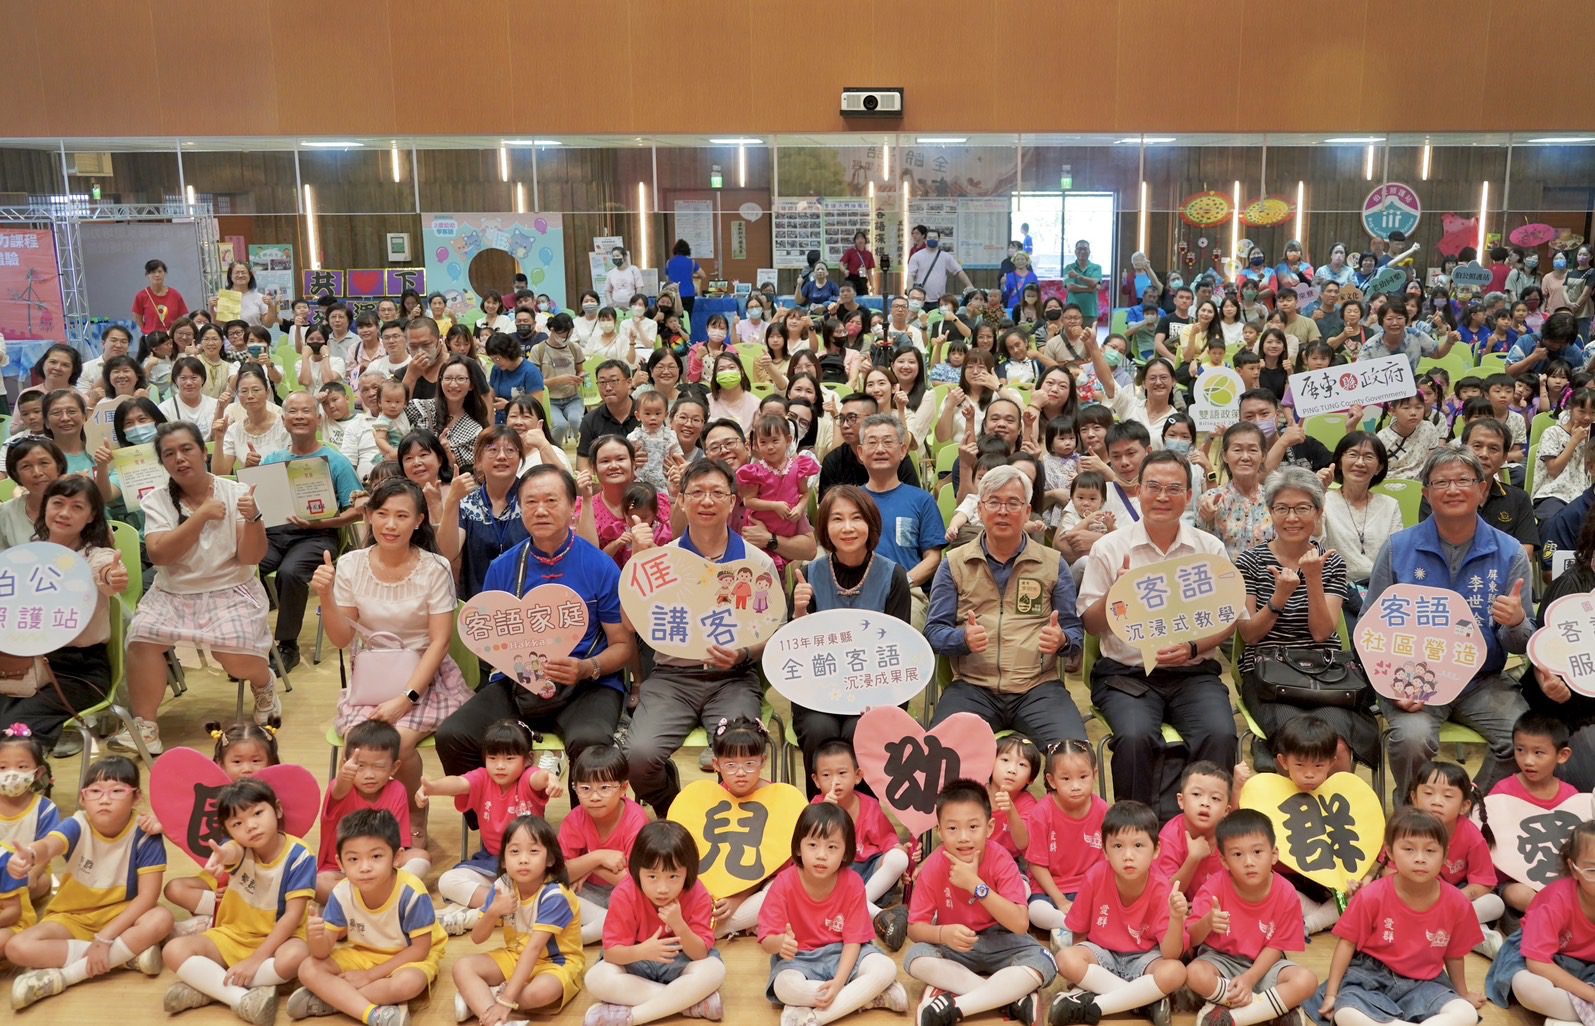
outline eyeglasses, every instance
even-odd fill
[[[684,493],[684,498],[690,502],[701,502],[708,501],[719,502],[731,498],[731,493],[722,489],[699,490],[695,489]]]
[[[574,789],[579,798],[596,797],[610,797],[619,791],[623,785],[616,783],[594,784],[577,784]]]
[[[1029,503],[1023,500],[1015,499],[1004,499],[988,498],[980,500],[980,505],[985,509],[993,512],[1008,513],[1018,512],[1029,508]]]
[[[743,776],[756,775],[763,767],[763,759],[750,759],[734,762],[720,761],[716,764],[719,771],[723,774],[729,776]]]
[[[1377,463],[1378,459],[1377,455],[1369,452],[1353,451],[1348,451],[1342,455],[1343,460],[1354,463]]]
[[[733,451],[736,447],[738,443],[735,439],[726,439],[720,441],[706,444],[705,448],[707,452],[712,454]]]
[[[844,412],[837,419],[843,423],[851,423],[856,422],[861,419],[859,414],[855,412]]]
[[[1274,505],[1269,509],[1275,520],[1284,520],[1292,516],[1301,519],[1305,519],[1316,513],[1317,507],[1310,504],[1300,504],[1292,506],[1284,505]]]
[[[1481,483],[1479,478],[1464,479],[1432,480],[1426,486],[1437,492],[1464,491]]]
[[[1156,497],[1161,496],[1167,496],[1176,497],[1184,494],[1189,486],[1183,485],[1163,485],[1155,483],[1142,483],[1139,490],[1145,495]]]
[[[890,451],[899,444],[893,439],[876,439],[869,441],[861,441],[860,448],[866,451]]]
[[[135,789],[125,785],[112,785],[110,786],[91,786],[83,789],[80,793],[82,799],[92,802],[103,800],[115,800],[130,796]]]

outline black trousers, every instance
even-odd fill
[[[501,719],[518,719],[536,732],[552,734],[560,738],[572,763],[585,748],[598,744],[612,744],[625,696],[622,692],[590,680],[571,688],[559,687],[553,697],[545,700],[502,678],[482,687],[465,705],[441,723],[435,733],[436,751],[447,775],[461,775],[484,764],[480,740],[489,725]]]
[[[71,709],[64,707],[54,687],[46,682],[34,695],[24,698],[0,696],[0,724],[26,724],[48,752],[53,748],[72,712],[89,708],[103,700],[111,684],[111,672],[107,644],[102,644],[83,647],[64,647],[49,655],[47,660]],[[120,615],[113,607],[112,615]]]
[[[260,564],[261,578],[274,571],[277,575],[275,585],[278,603],[277,621],[274,636],[279,645],[297,649],[309,592],[309,583],[326,552],[336,557],[339,543],[338,531],[319,528],[308,529],[285,525],[267,529],[268,549]]]

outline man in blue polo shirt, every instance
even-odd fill
[[[521,516],[529,537],[495,559],[487,570],[483,591],[504,591],[520,597],[543,583],[556,583],[577,592],[587,606],[587,629],[568,657],[548,659],[544,671],[557,687],[551,697],[541,697],[498,672],[462,707],[440,724],[435,735],[438,755],[446,774],[461,775],[484,764],[480,741],[490,723],[505,719],[520,720],[532,729],[557,734],[573,762],[587,746],[612,743],[626,693],[620,675],[634,654],[634,635],[623,628],[618,589],[620,571],[615,561],[571,530],[577,487],[568,470],[544,463],[529,470],[518,486]]]
[[[916,630],[924,630],[928,611],[928,589],[941,560],[947,532],[934,498],[927,491],[900,482],[897,470],[907,452],[910,436],[906,426],[895,414],[879,413],[866,417],[859,433],[861,456],[869,477],[865,486],[881,512],[882,531],[877,552],[904,567],[911,585],[912,621]]]
[[[327,461],[336,496],[337,515],[312,521],[290,516],[288,524],[267,528],[268,549],[259,566],[262,577],[275,571],[278,613],[275,637],[282,661],[282,673],[290,672],[300,661],[298,644],[311,577],[323,561],[323,553],[337,556],[340,528],[361,518],[364,512],[354,505],[354,496],[363,489],[353,467],[340,451],[322,444],[316,436],[320,425],[318,401],[312,392],[304,391],[291,393],[283,402],[282,423],[290,438],[289,448],[267,454],[259,461],[264,465],[320,458]],[[269,701],[263,692],[257,694],[257,703]],[[280,716],[280,702],[274,715]]]

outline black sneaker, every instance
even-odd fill
[[[301,656],[297,646],[285,645],[278,645],[281,663],[280,672],[285,675],[289,673],[301,663]]]
[[[952,996],[944,993],[921,1005],[919,1012],[918,1026],[953,1026],[962,1019],[963,1015]]]
[[[1005,1012],[1007,1018],[1022,1026],[1036,1026],[1037,995],[1034,991],[1022,998],[1008,1005]]]
[[[1171,1026],[1172,1016],[1172,1010],[1170,998],[1165,996],[1150,1006],[1149,1016],[1154,1026]]]
[[[1048,1013],[1048,1026],[1097,1026],[1101,1019],[1102,1013],[1090,994],[1073,995],[1060,992],[1053,1000]]]
[[[873,924],[878,937],[890,951],[895,952],[900,950],[906,938],[908,911],[905,906],[899,905],[891,908],[882,909],[873,919]]]

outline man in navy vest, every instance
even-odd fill
[[[1491,753],[1474,780],[1483,794],[1514,769],[1512,725],[1528,709],[1517,681],[1503,673],[1507,653],[1523,653],[1535,628],[1522,599],[1530,570],[1523,546],[1515,538],[1485,523],[1477,511],[1492,480],[1471,450],[1443,447],[1430,456],[1421,473],[1425,497],[1432,511],[1430,518],[1389,538],[1378,554],[1371,574],[1363,611],[1377,610],[1381,592],[1398,582],[1450,589],[1463,597],[1474,613],[1486,641],[1487,653],[1477,673],[1455,700],[1446,706],[1378,698],[1389,727],[1388,755],[1398,794],[1405,794],[1411,776],[1423,762],[1437,755],[1439,726],[1450,720],[1474,729],[1486,739]]]

